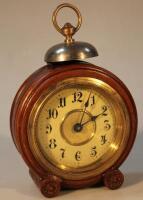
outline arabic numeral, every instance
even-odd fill
[[[91,106],[95,104],[95,97],[94,94],[91,98]]]
[[[49,124],[47,124],[46,129],[46,133],[48,134],[52,132],[52,126]]]
[[[73,94],[73,98],[72,103],[78,102],[82,102],[82,96],[83,96],[82,92],[78,91],[80,92],[76,92]]]
[[[101,138],[101,145],[104,145],[107,141],[106,135],[102,135]]]
[[[55,109],[50,109],[49,108],[48,113],[47,119],[51,119],[50,118],[56,119],[58,116],[58,111]]]
[[[105,126],[104,124],[104,129],[107,130],[109,130],[111,127],[110,123],[109,125],[109,120],[104,120]]]
[[[57,139],[50,139],[49,144],[49,148],[51,149],[55,149],[57,147],[56,140]]]
[[[77,151],[75,155],[75,159],[78,161],[82,160],[81,159],[81,152],[79,151]]]
[[[67,98],[63,97],[59,99],[59,103],[58,108],[62,107],[62,108],[66,106],[66,99]]]
[[[93,157],[95,157],[97,153],[96,148],[96,146],[92,147],[90,156]]]
[[[62,149],[60,149],[61,153],[61,157],[64,158],[65,156],[65,149],[60,148]]]
[[[107,106],[103,105],[105,106],[102,106],[103,114],[101,115],[106,116],[108,115],[106,111],[107,111],[108,107],[107,109]]]

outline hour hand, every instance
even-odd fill
[[[108,111],[107,110],[107,106],[103,106],[103,108],[102,106],[103,112],[97,115],[93,116],[91,116],[91,118],[87,121],[81,124],[83,126],[88,123],[92,121],[96,121],[96,119],[100,116],[106,116],[108,114],[104,112]]]

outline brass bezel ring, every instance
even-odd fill
[[[64,33],[61,27],[58,25],[57,20],[57,16],[59,11],[63,8],[67,7],[73,9],[77,15],[78,20],[77,24],[76,28],[75,26],[74,34],[78,31],[81,26],[82,22],[82,17],[80,12],[79,9],[71,4],[67,3],[66,3],[59,5],[53,13],[52,20],[53,24],[58,32],[62,34],[63,36],[64,34]]]

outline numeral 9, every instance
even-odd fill
[[[52,132],[52,126],[49,124],[47,124],[46,129],[46,133],[48,134]]]

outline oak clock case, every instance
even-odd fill
[[[119,167],[124,161],[128,155],[133,145],[135,139],[137,128],[137,114],[135,105],[132,97],[129,91],[122,81],[110,72],[102,68],[83,61],[83,59],[98,56],[97,50],[91,44],[84,42],[76,42],[72,37],[79,29],[81,25],[82,19],[80,12],[76,7],[70,4],[62,4],[57,7],[53,14],[53,24],[60,33],[65,36],[65,42],[54,46],[48,50],[45,56],[46,65],[35,72],[25,81],[18,91],[14,100],[11,111],[11,116],[10,120],[12,137],[17,149],[28,166],[31,177],[40,189],[43,195],[47,197],[53,197],[59,194],[61,189],[76,189],[94,185],[100,183],[111,189],[116,189],[120,187],[124,181],[124,177]],[[76,28],[69,23],[66,23],[61,29],[57,22],[57,14],[63,7],[68,7],[74,10],[78,18],[78,22]]]

